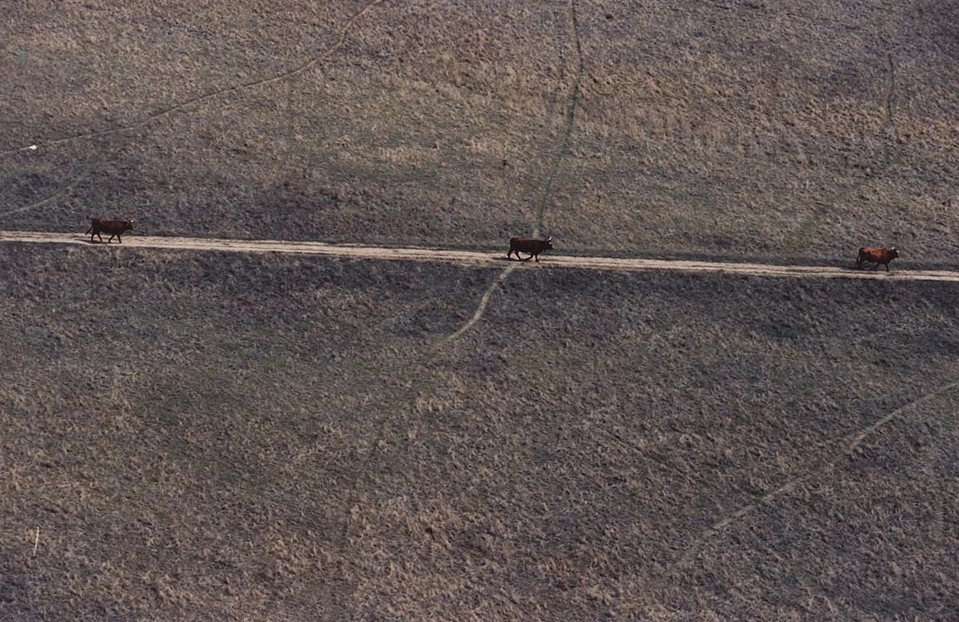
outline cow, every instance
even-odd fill
[[[900,255],[895,247],[889,249],[870,247],[861,247],[859,251],[856,264],[857,269],[862,269],[864,262],[874,263],[873,269],[876,270],[880,264],[883,264],[887,272],[889,271],[889,263]]]
[[[545,240],[517,237],[510,238],[510,247],[506,257],[511,260],[511,255],[515,252],[517,260],[527,261],[531,258],[535,258],[538,263],[538,255],[544,251],[553,249],[551,242],[551,236]],[[520,252],[527,253],[529,256],[523,260],[520,256]]]
[[[102,244],[103,241],[100,233],[107,233],[111,235],[107,242],[108,244],[115,236],[120,244],[122,243],[121,234],[126,231],[131,231],[135,228],[133,221],[114,220],[98,218],[92,218],[90,227],[86,233],[91,235],[90,241],[93,242],[93,237],[97,236]]]

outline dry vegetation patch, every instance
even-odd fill
[[[59,248],[6,243],[0,249],[0,617],[7,619],[422,619],[945,619],[957,609],[956,512],[957,300],[951,284],[870,280],[814,281],[518,268],[510,273],[474,266],[173,252],[125,248]],[[6,5],[0,27],[0,230],[83,231],[92,215],[136,220],[138,235],[183,235],[490,249],[539,227],[564,253],[748,259],[802,264],[843,261],[864,243],[900,247],[903,266],[955,266],[959,13],[949,3],[783,2],[390,2],[178,3],[33,0]],[[476,324],[461,333],[486,293],[489,304]]]
[[[133,217],[150,233],[486,246],[540,226],[572,251],[632,254],[789,257],[795,260],[844,256],[862,244],[898,245],[922,263],[952,263],[955,218],[956,74],[953,8],[921,2],[887,8],[856,2],[806,4],[750,2],[679,7],[668,3],[606,5],[580,1],[556,4],[487,2],[336,3],[327,7],[294,2],[277,9],[249,1],[225,6],[158,7],[148,3],[17,6],[4,22],[3,52],[11,67],[4,101],[0,224],[5,228],[69,230],[94,214]]]
[[[8,619],[73,616],[154,619],[185,616],[296,619],[306,617],[504,618],[872,617],[935,618],[949,612],[959,577],[947,552],[957,545],[954,483],[957,330],[955,293],[940,284],[794,280],[603,273],[542,269],[516,270],[494,290],[481,321],[454,341],[442,341],[468,320],[497,271],[435,264],[163,252],[122,248],[60,250],[8,243],[1,248],[0,333],[7,361],[0,371],[3,489],[0,610]]]

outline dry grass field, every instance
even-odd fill
[[[959,617],[959,428],[959,289],[950,283],[599,272],[538,264],[479,266],[137,248],[5,243],[0,251],[0,620],[727,620],[947,620]],[[537,2],[177,2],[11,2],[0,24],[0,230],[78,232],[95,216],[134,218],[137,235],[260,238],[503,251],[511,234],[552,234],[561,254],[851,265],[860,244],[897,245],[903,252],[891,269],[956,268],[959,192],[959,5],[953,2]]]
[[[751,1],[721,2],[369,2],[211,2],[195,7],[161,6],[147,0],[67,2],[39,1],[8,6],[1,26],[4,84],[0,107],[0,228],[72,230],[94,215],[123,214],[152,235],[172,234],[489,247],[512,235],[537,229],[556,236],[571,253],[785,257],[798,261],[845,257],[863,244],[898,245],[913,262],[950,262],[956,251],[959,156],[959,4],[921,1],[903,3]]]
[[[959,577],[953,553],[959,545],[956,409],[959,405],[959,329],[957,291],[930,284],[608,274],[541,268],[515,270],[493,293],[480,323],[453,339],[498,271],[447,266],[108,249],[71,250],[7,244],[1,246],[4,364],[0,370],[3,486],[0,612],[5,619],[599,619],[943,619],[955,611]]]

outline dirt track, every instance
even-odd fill
[[[664,270],[697,273],[716,273],[772,277],[889,279],[893,280],[959,282],[959,271],[902,271],[894,268],[889,272],[825,266],[787,266],[767,264],[572,256],[557,254],[544,255],[540,263],[507,263],[504,251],[486,252],[415,248],[396,248],[271,240],[240,240],[137,236],[128,233],[122,247],[179,250],[316,255],[356,259],[446,262],[465,264],[516,265],[538,266],[544,268],[571,268],[618,271],[645,271]],[[90,242],[88,237],[74,233],[59,233],[0,231],[0,242],[15,242],[81,245],[92,249],[121,247],[114,241],[111,245]]]

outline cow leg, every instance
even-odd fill
[[[538,264],[539,259],[538,261],[538,254],[536,254],[537,255],[534,255],[535,260]]]

